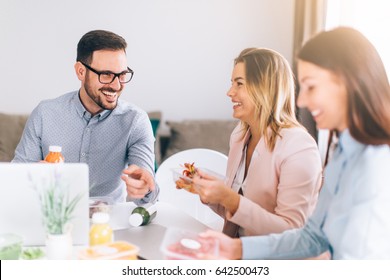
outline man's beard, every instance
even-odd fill
[[[108,103],[108,106],[104,104],[104,102],[101,97],[101,95],[105,95],[100,91],[115,92],[117,92],[108,86],[109,87],[103,87],[98,90],[100,93],[101,94],[93,95],[93,90],[91,89],[88,76],[87,76],[84,84],[85,90],[87,94],[94,102],[97,105],[104,110],[112,110],[116,108],[119,96],[119,93],[118,95],[115,103]],[[118,92],[118,93],[121,92],[122,88],[121,86],[121,88]]]

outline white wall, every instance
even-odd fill
[[[225,96],[229,87],[233,60],[245,47],[265,47],[274,49],[282,53],[290,62],[292,57],[293,18],[294,0],[115,0],[107,1],[85,0],[68,0],[64,1],[46,0],[0,0],[0,81],[1,85],[0,112],[17,113],[29,113],[42,99],[53,98],[72,90],[78,89],[80,84],[75,75],[73,67],[76,55],[76,46],[82,35],[93,29],[104,29],[113,31],[124,37],[128,43],[128,57],[129,65],[135,72],[132,82],[128,84],[121,98],[133,102],[147,111],[162,110],[164,120],[199,119],[215,118],[220,119],[230,119],[232,110],[230,100]]]

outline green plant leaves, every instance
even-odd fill
[[[77,205],[82,198],[84,194],[79,194],[71,199],[69,197],[68,186],[59,174],[54,174],[50,180],[40,182],[40,185],[35,186],[38,191],[41,204],[41,209],[43,217],[43,222],[47,232],[50,234],[64,234],[67,226],[73,218],[72,215]]]

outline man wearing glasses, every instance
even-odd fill
[[[157,200],[159,190],[154,181],[154,139],[151,124],[147,115],[144,111],[134,105],[118,99],[126,84],[131,81],[134,73],[127,65],[126,49],[127,43],[122,37],[108,31],[96,30],[86,33],[80,40],[77,47],[77,60],[74,67],[78,78],[81,82],[81,88],[77,91],[71,92],[54,99],[42,101],[32,112],[24,130],[21,140],[16,149],[13,162],[35,162],[43,160],[48,151],[50,145],[62,146],[62,152],[65,158],[65,162],[82,162],[89,164],[90,182],[90,197],[108,197],[117,202],[132,200],[139,205]]]

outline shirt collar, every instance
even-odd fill
[[[351,136],[351,135],[348,129],[345,129],[339,136],[338,145],[340,149],[341,152],[347,154],[345,155],[349,158],[355,154],[360,152],[364,149],[365,145],[359,142]]]
[[[73,100],[72,100],[75,106],[77,112],[81,118],[83,117],[86,111],[86,110],[81,102],[79,95],[79,92],[76,92],[78,93],[73,96]]]
[[[74,95],[73,102],[75,105],[77,112],[81,118],[83,118],[85,114],[89,120],[91,118],[91,114],[86,110],[80,99],[79,92],[78,90],[77,94]],[[111,114],[112,110],[104,110],[97,115],[99,121],[101,121],[103,120]],[[119,104],[119,99],[118,101],[118,106]],[[115,107],[114,112],[116,109]]]

